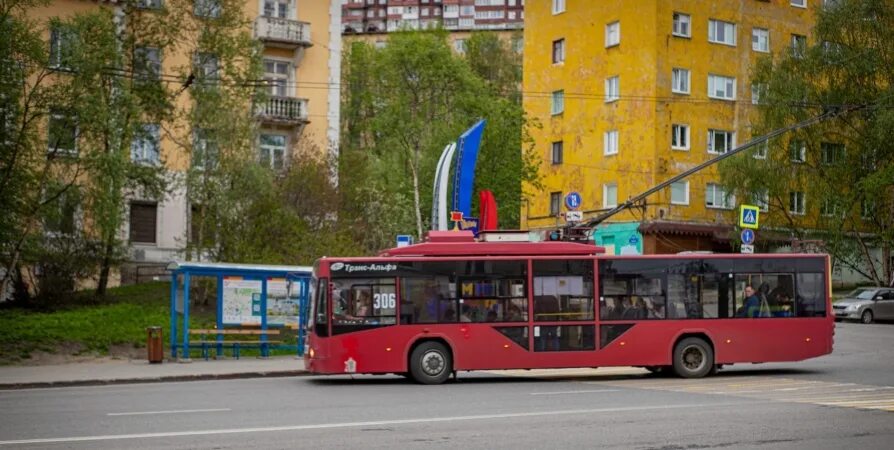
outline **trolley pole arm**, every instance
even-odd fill
[[[864,104],[842,109],[830,109],[822,114],[795,124],[775,130],[767,134],[752,140],[728,152],[706,161],[667,180],[620,204],[608,211],[584,223],[583,227],[592,228],[620,212],[630,208],[650,195],[676,182],[719,162],[754,146],[765,142],[780,135],[816,124],[839,115],[863,108]]]

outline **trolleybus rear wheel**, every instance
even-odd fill
[[[710,345],[702,339],[696,337],[684,338],[674,347],[673,362],[674,372],[679,376],[685,378],[700,378],[705,376],[711,372],[714,367],[714,356],[713,351]]]
[[[443,344],[437,342],[429,341],[421,344],[414,349],[410,358],[410,372],[414,380],[422,384],[440,384],[446,381],[453,371],[452,362],[452,357],[449,351]]]

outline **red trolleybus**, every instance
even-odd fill
[[[719,366],[738,363],[798,361],[831,353],[834,321],[830,302],[829,261],[828,255],[794,254],[690,254],[635,256],[606,256],[601,247],[573,242],[476,242],[468,232],[432,232],[427,242],[389,250],[373,258],[324,258],[316,261],[305,363],[308,370],[318,374],[370,373],[399,373],[426,384],[442,383],[457,370],[639,366],[653,371],[672,370],[681,377],[701,377],[714,372]]]

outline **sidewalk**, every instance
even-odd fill
[[[166,362],[159,364],[150,364],[145,360],[113,360],[52,365],[20,366],[0,366],[0,390],[28,388],[113,384],[122,383],[141,383],[165,381],[178,381],[259,377],[281,377],[305,375],[303,360],[293,356],[278,356],[264,359],[253,357],[244,357],[240,359],[205,360],[195,359],[190,363]]]

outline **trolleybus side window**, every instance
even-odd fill
[[[826,284],[823,273],[799,273],[797,276],[797,295],[795,298],[795,312],[798,317],[824,317],[826,314]]]
[[[397,299],[395,282],[393,278],[359,278],[355,279],[337,279],[332,281],[332,298],[333,334],[337,334],[396,324]]]
[[[600,319],[605,320],[641,320],[666,318],[666,295],[663,283],[666,263],[661,260],[644,260],[603,260],[599,262],[600,278]]]
[[[310,304],[312,309],[310,312],[311,321],[309,325],[314,334],[318,336],[328,336],[327,304],[328,282],[327,278],[320,278],[316,284],[311,284],[311,297],[314,301]]]
[[[557,261],[535,260],[533,263],[534,321],[559,321],[594,320],[593,287],[593,260],[565,260]]]

